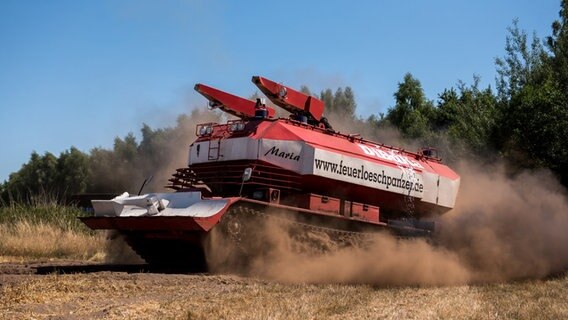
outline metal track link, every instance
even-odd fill
[[[262,228],[262,222],[275,221],[279,224],[284,225],[291,238],[300,242],[312,242],[318,239],[318,235],[325,235],[339,247],[354,246],[365,246],[370,243],[371,237],[377,232],[360,232],[343,230],[301,222],[272,213],[268,213],[246,206],[241,205],[233,208],[223,217],[222,226],[231,239],[238,244],[247,240],[252,233],[258,234],[258,228]],[[321,249],[316,251],[326,251],[326,248]]]

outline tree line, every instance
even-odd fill
[[[165,170],[173,170],[177,167],[183,167],[187,158],[187,147],[194,137],[196,121],[210,122],[219,121],[219,114],[195,110],[189,115],[180,115],[174,127],[154,129],[144,123],[142,127],[140,143],[131,132],[123,138],[115,138],[112,149],[97,147],[85,153],[73,147],[56,156],[48,151],[43,155],[33,152],[29,160],[16,172],[10,174],[9,179],[0,185],[0,206],[15,203],[33,203],[36,199],[52,201],[64,201],[72,195],[86,193],[117,193],[138,191],[144,180],[153,175],[165,174]],[[167,184],[167,180],[154,179],[148,188],[160,188]]]
[[[546,168],[554,172],[564,185],[568,185],[568,66],[568,0],[562,0],[558,19],[552,23],[551,36],[541,39],[521,29],[516,20],[509,28],[505,43],[505,55],[495,60],[497,75],[495,89],[490,86],[481,89],[479,76],[474,76],[470,85],[460,82],[438,94],[435,101],[427,99],[419,80],[409,73],[404,76],[394,94],[395,104],[383,114],[373,115],[365,119],[357,117],[355,94],[350,87],[323,90],[318,94],[311,93],[308,87],[302,86],[301,91],[317,96],[325,103],[327,116],[333,125],[339,123],[347,130],[364,130],[366,134],[381,137],[381,132],[389,128],[399,131],[403,144],[430,146],[440,146],[449,162],[465,157],[475,157],[492,160],[505,159],[513,170]],[[196,110],[188,115],[180,115],[174,127],[155,129],[143,124],[140,143],[132,133],[123,138],[116,138],[112,149],[94,148],[87,154],[73,147],[56,156],[48,152],[42,155],[33,152],[29,160],[16,172],[10,174],[9,179],[0,185],[0,203],[27,202],[35,197],[49,195],[53,198],[64,199],[73,194],[82,193],[137,191],[144,179],[161,171],[165,177],[177,167],[183,167],[187,159],[187,147],[194,137],[195,123],[221,120],[221,114],[204,110]],[[151,187],[159,188],[168,182],[155,180]]]
[[[396,103],[376,124],[381,125],[392,125],[399,129],[403,136],[429,142],[448,138],[453,148],[449,158],[475,155],[506,159],[512,169],[529,169],[548,168],[556,174],[564,185],[568,184],[568,0],[562,0],[559,19],[552,23],[552,34],[542,40],[534,34],[530,38],[526,31],[519,28],[517,20],[509,27],[505,47],[505,56],[496,59],[497,78],[495,91],[491,87],[479,88],[479,78],[474,76],[473,84],[469,86],[460,81],[456,88],[447,89],[440,93],[436,102],[426,99],[419,81],[408,73],[398,85],[398,91],[394,94]]]

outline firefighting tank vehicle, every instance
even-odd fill
[[[196,268],[206,268],[203,243],[208,233],[238,216],[257,215],[277,215],[298,221],[302,224],[341,233],[364,233],[386,231],[402,237],[427,236],[434,231],[434,223],[425,220],[447,212],[454,207],[461,178],[437,157],[433,148],[413,152],[367,140],[358,135],[336,132],[323,116],[324,104],[321,100],[265,78],[254,75],[251,80],[272,103],[290,113],[289,117],[277,118],[274,108],[266,105],[264,98],[253,101],[236,96],[203,84],[196,84],[194,89],[208,99],[210,108],[218,108],[236,118],[225,123],[207,123],[196,125],[196,140],[189,145],[187,167],[177,169],[167,186],[176,192],[133,195],[125,193],[110,200],[93,200],[94,215],[81,219],[89,228],[114,230],[123,235],[130,246],[151,265],[184,265]]]

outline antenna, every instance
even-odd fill
[[[152,180],[153,176],[151,174],[149,177],[145,179],[140,189],[139,190],[138,195],[140,195],[142,191],[146,184],[150,182]]]

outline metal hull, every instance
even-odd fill
[[[81,220],[90,228],[94,230],[113,230],[123,235],[127,243],[136,252],[148,263],[158,268],[163,267],[198,272],[207,271],[206,242],[209,235],[216,227],[226,234],[228,225],[238,220],[241,225],[249,231],[244,232],[262,234],[262,225],[258,222],[267,220],[257,218],[271,218],[278,223],[283,222],[294,225],[296,229],[296,235],[310,230],[315,230],[329,234],[330,238],[344,239],[360,239],[378,232],[389,232],[402,236],[426,236],[430,234],[430,230],[423,230],[408,226],[392,225],[377,220],[373,221],[345,213],[320,211],[250,199],[232,199],[227,200],[228,206],[216,213],[205,217],[175,216],[104,216],[82,217]]]
[[[268,217],[298,226],[297,236],[308,229],[338,235],[338,239],[363,236],[377,232],[386,231],[401,236],[428,236],[435,230],[432,222],[417,221],[450,211],[454,206],[460,182],[459,175],[442,163],[431,148],[413,152],[363,139],[358,135],[335,132],[323,114],[324,106],[321,100],[262,77],[253,77],[252,81],[273,103],[291,113],[290,119],[272,117],[276,111],[259,99],[254,102],[199,83],[194,88],[208,99],[210,108],[218,108],[238,118],[224,124],[210,123],[199,124],[196,128],[197,139],[190,145],[187,166],[177,170],[169,181],[174,193],[152,193],[140,196],[122,195],[110,200],[92,200],[95,216],[82,218],[83,222],[92,229],[114,230],[122,234],[133,249],[150,264],[188,266],[195,269],[202,269],[206,266],[205,241],[217,227],[231,234],[242,226],[251,233],[263,233],[262,225],[252,217]]]

